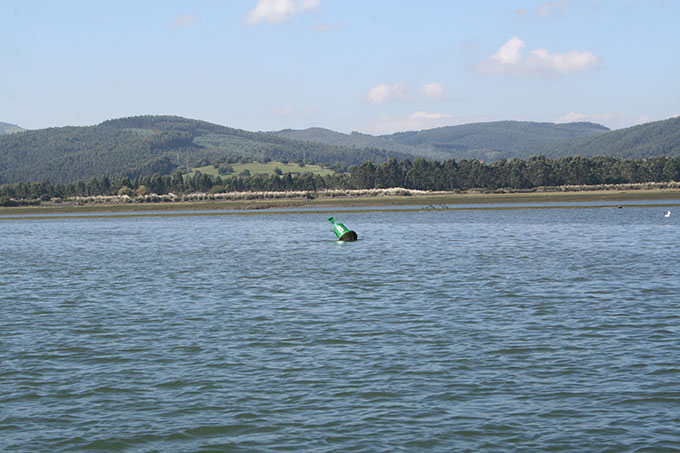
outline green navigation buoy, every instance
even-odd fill
[[[352,241],[356,241],[358,237],[356,232],[349,230],[344,224],[334,221],[336,220],[332,217],[327,218],[333,225],[333,230],[336,236],[338,237],[339,241],[344,241],[348,242]]]

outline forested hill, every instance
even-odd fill
[[[627,158],[646,158],[663,156],[672,157],[680,156],[680,117],[676,117],[665,120],[653,122],[609,132],[595,136],[576,139],[538,148],[534,150],[536,154],[543,154],[552,158],[575,155],[590,156],[606,155]]]
[[[533,150],[544,145],[548,149],[552,144],[573,138],[596,135],[609,131],[606,127],[597,124],[584,122],[558,124],[541,122],[499,121],[443,127],[415,132],[405,132],[382,136],[387,139],[401,144],[430,149],[447,154],[449,158],[464,159],[480,159],[493,161],[504,158],[508,159],[516,157],[528,158],[536,154]]]
[[[25,129],[22,128],[14,124],[0,122],[0,135],[7,134],[24,131]]]
[[[208,164],[216,164],[241,157],[267,158],[274,160],[303,161],[343,167],[359,164],[368,160],[378,163],[393,158],[404,159],[406,154],[374,149],[352,149],[340,146],[296,141],[263,133],[250,132],[201,121],[171,116],[140,116],[106,121],[96,126],[53,128],[27,131],[0,136],[0,184],[13,182],[49,180],[53,182],[65,182],[88,179],[104,175],[115,176],[133,176],[172,173],[175,169]]]
[[[302,130],[282,130],[273,134],[299,140],[341,145],[346,146],[366,146],[409,153],[415,156],[425,156],[437,159],[480,159],[488,161],[518,157],[527,158],[536,154],[533,150],[539,147],[579,137],[596,135],[609,131],[606,127],[597,124],[583,122],[562,124],[514,121],[500,121],[443,127],[419,131],[404,132],[380,136],[375,136],[357,133],[344,134],[319,128],[313,128]]]
[[[285,129],[271,133],[277,136],[301,141],[322,143],[338,145],[347,147],[370,148],[375,148],[421,156],[426,156],[429,154],[428,150],[423,150],[378,136],[354,132],[347,134],[323,128],[315,127],[301,130]]]
[[[369,161],[381,163],[393,158],[399,160],[423,156],[443,160],[482,160],[490,162],[517,157],[527,159],[538,154],[553,158],[565,156],[608,156],[628,158],[642,158],[659,156],[680,157],[680,117],[613,131],[592,123],[555,124],[509,121],[463,125],[377,136],[356,133],[344,134],[318,128],[296,131],[287,130],[276,133],[250,132],[201,121],[172,116],[139,116],[106,121],[96,126],[51,128],[18,132],[0,135],[0,184],[33,181],[70,182],[104,176],[136,176],[173,173],[178,168],[185,172],[192,167],[236,161],[242,159],[289,161],[321,164],[334,168],[345,168]]]
[[[373,147],[397,150],[417,156],[426,156],[440,160],[453,159],[479,159],[489,162],[516,157],[526,159],[538,155],[556,158],[567,156],[606,156],[628,158],[642,158],[662,156],[675,157],[680,156],[680,117],[668,119],[612,131],[601,125],[585,122],[559,124],[549,123],[509,121],[478,123],[377,136],[373,136],[356,133],[344,134],[317,128],[296,131],[284,130],[275,134],[300,140],[356,146],[369,142]]]

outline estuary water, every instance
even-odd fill
[[[360,235],[356,243],[337,243],[326,218],[334,213],[168,217],[17,219],[0,221],[0,451],[518,451],[672,451],[680,449],[680,215],[665,218],[661,207],[592,208],[340,213],[334,216]]]

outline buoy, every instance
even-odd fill
[[[356,241],[358,237],[354,231],[350,230],[343,224],[335,221],[336,220],[332,217],[327,218],[333,225],[333,230],[336,236],[338,237],[339,241],[345,241],[347,242]]]

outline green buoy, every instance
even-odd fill
[[[333,230],[336,236],[338,237],[339,241],[345,241],[349,242],[352,241],[356,241],[358,237],[356,232],[349,230],[344,224],[334,221],[336,220],[332,217],[327,218],[333,225]]]

